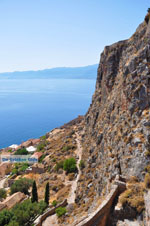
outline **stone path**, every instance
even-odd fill
[[[81,174],[81,169],[80,171],[79,165],[82,155],[82,148],[80,142],[80,137],[78,133],[76,133],[76,138],[77,146],[76,153],[75,151],[77,158],[78,156],[77,164],[78,170],[78,174],[75,180],[74,181],[70,181],[66,180],[65,183],[66,186],[69,185],[71,186],[71,189],[69,195],[67,199],[68,204],[74,203],[75,202],[75,198],[76,194],[75,193],[77,188],[77,184]],[[57,226],[59,225],[58,222],[56,214],[55,214],[51,216],[46,218],[46,219],[42,224],[42,226]]]
[[[78,133],[76,133],[76,137],[77,147],[76,152],[75,152],[77,157],[78,157],[77,165],[78,169],[78,174],[75,180],[70,182],[71,186],[71,189],[67,200],[68,202],[68,204],[74,203],[75,202],[75,198],[76,194],[75,193],[77,188],[77,184],[81,174],[81,171],[79,165],[82,155],[82,148],[80,142],[80,138]]]

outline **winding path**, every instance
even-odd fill
[[[78,170],[78,174],[75,180],[73,181],[65,181],[65,185],[71,185],[71,189],[69,195],[67,199],[68,204],[74,203],[75,201],[76,194],[75,193],[77,188],[77,184],[81,174],[81,171],[79,165],[82,155],[82,148],[80,142],[80,137],[78,133],[76,133],[76,136],[77,148],[75,152],[75,153],[78,158],[77,164]],[[53,215],[48,217],[47,217],[45,221],[42,224],[42,226],[57,226],[59,225],[58,222],[56,214]]]
[[[81,174],[81,171],[79,165],[82,155],[82,148],[80,142],[80,138],[78,133],[76,133],[76,136],[77,148],[75,153],[78,158],[77,165],[78,170],[78,174],[75,180],[70,182],[71,186],[71,189],[67,200],[68,202],[68,204],[74,203],[75,202],[75,198],[76,194],[75,193],[77,188],[77,184]]]

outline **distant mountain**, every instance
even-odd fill
[[[0,73],[0,79],[96,79],[97,73],[98,64],[94,64],[96,65],[92,65],[83,67],[64,67],[48,69],[36,71],[20,71],[12,72]]]

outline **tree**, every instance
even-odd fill
[[[33,183],[32,190],[32,199],[31,197],[32,204],[34,202],[38,202],[38,199],[37,188],[35,180]]]
[[[150,8],[148,8],[147,12],[150,13]]]
[[[16,180],[12,185],[10,189],[10,194],[13,194],[20,191],[21,192],[27,195],[29,194],[29,190],[28,192],[29,189],[32,185],[33,181],[30,179],[25,178],[21,178],[21,179]]]
[[[11,221],[10,222],[7,226],[19,226],[19,223],[13,220]]]
[[[46,202],[48,206],[49,204],[49,181],[46,185],[45,192],[45,204]]]
[[[11,210],[2,210],[0,213],[0,226],[2,226],[7,225],[13,216],[13,214]]]
[[[40,203],[34,202],[33,204],[29,198],[28,200],[26,200],[21,203],[16,204],[11,210],[2,210],[0,213],[0,226],[5,226],[3,225],[12,226],[20,226],[24,225],[26,226],[30,226],[32,225],[34,221],[36,216],[43,214],[43,213],[47,206],[45,202],[43,201],[38,202]]]
[[[2,188],[1,190],[0,188],[0,200],[7,198],[6,197],[6,190]]]

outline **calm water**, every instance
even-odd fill
[[[0,80],[0,148],[8,146],[15,143],[18,144],[30,138],[35,138],[40,136],[44,134],[54,128],[60,126],[76,117],[80,114],[81,115],[85,114],[90,104],[91,100],[95,87],[95,80],[74,80],[76,79],[69,80],[41,79],[39,80]]]

